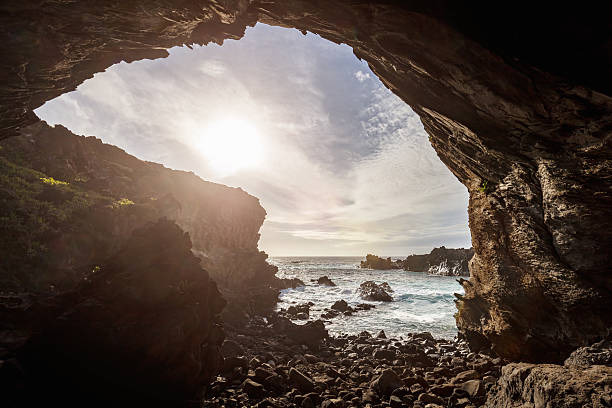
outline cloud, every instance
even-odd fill
[[[360,70],[354,73],[355,77],[359,82],[363,82],[368,79],[370,79],[370,75],[369,73],[365,73]]]
[[[50,123],[61,123],[77,134],[95,135],[143,159],[160,162],[169,167],[192,171],[208,180],[241,187],[259,198],[268,215],[261,232],[260,248],[274,255],[347,255],[371,252],[390,255],[401,255],[419,251],[428,252],[433,245],[470,246],[467,222],[467,191],[440,161],[431,146],[418,116],[371,73],[366,63],[355,58],[350,47],[331,43],[311,34],[304,36],[295,30],[257,24],[239,41],[226,41],[223,46],[172,48],[169,58],[117,64],[84,83],[74,92],[60,96],[35,112]],[[226,175],[215,172],[199,149],[206,149],[204,133],[210,123],[229,117],[239,118],[254,125],[262,139],[262,158],[257,166]]]

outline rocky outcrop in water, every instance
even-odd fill
[[[322,276],[317,279],[316,282],[318,285],[322,285],[327,286],[334,287],[337,285],[327,276]]]
[[[389,302],[393,301],[393,297],[389,294],[393,292],[393,291],[387,282],[384,282],[380,284],[377,284],[373,281],[367,281],[360,284],[358,291],[359,296],[365,300]]]
[[[464,282],[465,295],[458,303],[457,325],[475,349],[493,346],[498,353],[512,359],[562,361],[572,350],[607,335],[612,324],[609,268],[612,233],[610,210],[612,205],[610,129],[612,102],[608,68],[612,63],[609,47],[609,23],[604,2],[596,6],[516,2],[506,5],[468,5],[458,2],[291,1],[157,2],[153,5],[142,0],[120,3],[103,0],[75,2],[27,1],[6,3],[0,7],[1,38],[0,138],[10,137],[36,121],[32,110],[53,97],[72,90],[85,79],[119,61],[166,57],[169,46],[240,38],[246,26],[257,21],[315,32],[328,40],[349,45],[358,57],[366,60],[383,82],[418,113],[440,158],[470,192],[469,217],[475,255],[471,263],[471,279]]]
[[[2,307],[0,328],[2,343],[0,360],[15,360],[20,374],[10,377],[9,393],[3,395],[3,402],[11,406],[33,406],[44,405],[81,406],[85,400],[91,406],[130,405],[164,406],[182,404],[196,397],[221,367],[220,347],[224,337],[219,316],[225,303],[215,284],[201,267],[199,259],[192,254],[190,238],[173,221],[161,220],[135,230],[123,247],[73,290],[60,295],[37,299],[27,307],[15,308]],[[4,361],[0,361],[0,370],[5,374]],[[10,338],[16,339],[10,345],[5,342]]]
[[[390,257],[386,258],[382,258],[375,255],[367,254],[365,261],[360,261],[360,268],[369,269],[383,270],[396,269],[402,268],[394,261],[392,261]]]
[[[462,248],[456,249],[447,248],[442,246],[432,250],[429,254],[421,255],[410,255],[404,260],[398,262],[404,270],[418,272],[427,272],[435,275],[458,276],[469,276],[468,264],[474,253],[473,248],[467,249]]]

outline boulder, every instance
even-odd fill
[[[508,408],[521,408],[530,406],[563,408],[586,407],[604,408],[610,406],[610,378],[612,378],[612,367],[596,365],[583,369],[550,364],[511,363],[502,368],[501,377],[488,393],[488,397],[485,406],[489,408],[503,407]]]
[[[309,393],[314,391],[315,385],[313,381],[311,380],[300,371],[292,367],[289,371],[289,381],[295,385],[302,393]]]
[[[302,325],[295,324],[286,318],[280,317],[274,323],[275,328],[286,336],[295,343],[306,345],[311,348],[318,348],[322,340],[329,337],[328,332],[324,324],[321,320],[310,321]]]
[[[242,390],[251,398],[261,398],[266,396],[266,391],[263,385],[254,381],[250,379],[246,379],[241,386]]]
[[[583,347],[579,348],[570,354],[570,356],[565,360],[564,364],[566,367],[585,368],[594,365],[601,365],[612,366],[612,342],[604,340],[587,347]]]
[[[361,297],[366,300],[375,301],[380,301],[389,302],[393,300],[392,296],[384,288],[390,289],[387,284],[383,286],[385,283],[379,285],[372,281],[366,281],[361,284],[358,292]]]
[[[341,312],[345,312],[347,311],[349,307],[346,301],[344,300],[338,300],[340,301],[336,301],[330,308]]]
[[[380,395],[389,396],[394,390],[403,386],[404,384],[400,377],[391,369],[385,369],[376,379],[371,382],[371,388],[378,392]]]
[[[333,287],[337,285],[327,276],[321,276],[323,277],[319,277],[316,281],[317,284],[322,285]]]

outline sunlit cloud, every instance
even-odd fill
[[[370,79],[370,75],[369,73],[365,73],[360,70],[356,72],[354,74],[356,78],[359,82],[363,82],[368,79]]]
[[[304,36],[297,31],[258,24],[239,41],[226,41],[223,46],[172,48],[167,59],[118,64],[82,84],[75,92],[63,95],[39,108],[36,113],[51,124],[61,123],[77,134],[94,135],[142,159],[159,162],[171,168],[193,171],[205,179],[242,188],[259,198],[268,215],[263,227],[260,248],[274,255],[360,255],[371,252],[387,255],[402,255],[430,250],[433,245],[470,246],[467,224],[467,192],[437,157],[417,115],[378,80],[365,63],[355,58],[350,47],[331,43],[311,34]]]

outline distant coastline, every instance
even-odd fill
[[[378,270],[401,269],[414,272],[426,272],[433,275],[456,276],[469,276],[469,269],[468,265],[474,253],[473,248],[466,249],[462,248],[453,249],[442,246],[432,250],[429,254],[411,255],[403,259],[394,260],[390,257],[384,258],[371,254],[367,254],[365,260],[360,262],[360,268]]]

